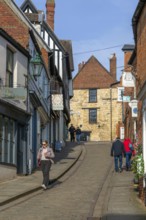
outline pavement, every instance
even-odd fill
[[[139,199],[138,185],[134,184],[134,175],[132,171],[127,171],[124,169],[122,173],[117,173],[113,171],[112,170],[113,174],[110,179],[108,185],[108,190],[104,192],[106,192],[106,198],[104,201],[104,209],[103,211],[104,215],[102,216],[102,220],[146,220],[146,208],[143,202]]]
[[[102,207],[102,214],[105,213],[102,219],[115,220],[131,219],[132,220],[141,220],[146,219],[146,208],[143,204],[138,197],[138,193],[134,187],[133,180],[134,176],[132,172],[126,172],[125,170],[121,173],[114,173],[114,167],[111,172],[114,174],[109,174],[109,178],[107,178],[107,181],[103,184],[103,188],[101,194],[101,200],[99,197],[99,202],[95,205],[94,216],[90,219],[101,219],[96,217],[99,216],[99,208],[101,205],[101,201],[105,201],[104,202],[104,207]],[[36,191],[41,189],[42,177],[42,173],[39,169],[30,175],[26,176],[18,176],[15,179],[3,182],[0,182],[0,206],[2,207],[17,199]],[[53,183],[66,173],[78,160],[82,154],[83,150],[84,150],[83,145],[67,142],[66,146],[62,148],[61,152],[55,152],[55,162],[52,166],[50,173],[51,184]]]
[[[1,182],[0,183],[0,206],[6,205],[7,204],[17,199],[34,192],[43,188],[41,187],[42,181],[42,173],[40,169],[40,168],[30,175],[24,176],[18,176],[14,179]],[[68,171],[76,162],[79,158],[82,152],[82,145],[77,144],[73,143],[67,142],[65,148],[64,146],[60,152],[55,152],[54,164],[52,166],[50,172],[50,181],[52,185],[55,181],[56,181]]]

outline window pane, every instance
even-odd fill
[[[11,87],[13,87],[13,58],[14,54],[8,47],[7,50],[7,60],[6,75],[6,86]]]
[[[10,124],[10,163],[13,163],[13,158],[14,144],[14,123],[11,119]]]
[[[11,87],[13,87],[13,74],[9,72],[7,72],[6,81],[6,86]]]
[[[4,162],[8,162],[8,118],[5,118],[4,122],[5,120],[5,130],[4,143]]]
[[[7,49],[7,70],[11,72],[13,72],[13,52],[9,49]]]
[[[89,112],[89,123],[97,123],[97,109],[90,109]]]
[[[89,92],[89,102],[97,102],[97,89],[90,89]]]

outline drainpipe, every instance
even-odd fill
[[[111,143],[113,139],[113,135],[112,130],[113,125],[112,118],[113,120],[112,115],[113,115],[112,106],[112,86],[113,86],[120,83],[120,81],[118,81],[116,82],[111,84],[110,87],[110,118],[111,116],[110,125],[110,135]]]
[[[134,138],[136,141],[136,118],[134,118]],[[134,88],[134,98],[136,101],[136,83],[135,81]]]
[[[110,117],[111,115],[110,124],[110,129],[111,127],[110,132],[110,138],[112,143],[112,86],[111,84],[110,93]]]

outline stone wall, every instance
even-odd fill
[[[122,103],[117,101],[118,91],[117,93],[117,88],[107,88],[105,89],[98,89],[97,92],[97,103],[89,103],[89,90],[87,89],[78,90],[74,90],[74,96],[71,100],[71,122],[75,127],[80,126],[82,131],[89,131],[91,132],[90,136],[90,140],[93,141],[109,141],[113,140],[117,136],[116,129],[118,122],[122,120]],[[95,124],[90,124],[89,121],[89,109],[91,108],[96,108],[97,110],[97,123]]]

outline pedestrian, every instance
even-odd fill
[[[77,143],[80,143],[81,130],[78,126],[76,130],[75,129],[76,135],[76,139]]]
[[[125,157],[124,145],[122,141],[121,141],[119,137],[117,137],[115,141],[113,143],[111,149],[111,156],[114,156],[115,170],[115,172],[122,172],[122,162],[123,154]]]
[[[73,125],[72,123],[69,129],[70,135],[70,141],[73,142],[74,142],[75,138],[75,127]]]
[[[41,164],[41,168],[43,175],[43,181],[41,187],[42,185],[42,188],[46,190],[48,188],[49,182],[49,173],[51,166],[51,165],[53,162],[52,158],[56,157],[55,156],[53,151],[51,147],[48,146],[48,141],[46,140],[42,142],[42,146],[39,150],[37,155],[38,163],[40,162]]]
[[[124,142],[124,146],[126,157],[126,171],[130,171],[131,169],[131,160],[132,154],[134,150],[133,144],[132,143],[130,139],[131,138],[125,138],[123,144]]]

